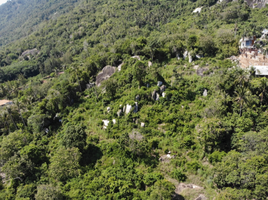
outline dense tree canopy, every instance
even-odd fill
[[[210,199],[266,199],[268,195],[267,180],[268,173],[267,140],[268,115],[267,111],[268,99],[266,93],[268,88],[267,79],[256,76],[254,69],[243,70],[227,58],[233,55],[238,55],[238,41],[241,37],[254,34],[258,37],[267,25],[268,7],[252,9],[243,1],[226,2],[204,1],[117,0],[44,1],[12,0],[0,7],[0,98],[12,100],[13,104],[0,108],[0,199],[174,199],[178,198],[193,199],[197,198],[195,190],[180,190],[179,183],[183,182],[196,184],[202,187],[201,192]],[[95,84],[102,69],[107,65],[116,66],[115,72],[98,86]],[[196,7],[202,7],[201,13],[192,13]]]

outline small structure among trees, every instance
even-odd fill
[[[259,38],[257,40],[255,36],[241,38],[239,42],[239,52],[240,50],[239,63],[241,68],[247,68],[252,67],[256,70],[256,75],[267,76],[268,74],[268,65],[267,46],[267,42],[268,30],[266,29],[262,30],[263,35]]]
[[[0,107],[4,107],[4,106],[13,104],[13,102],[8,100],[0,100]]]
[[[251,37],[244,37],[240,39],[239,44],[239,48],[242,49],[253,49],[254,47],[254,45],[256,38],[255,36]]]

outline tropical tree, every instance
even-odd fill
[[[249,105],[252,99],[251,93],[247,88],[242,86],[243,87],[237,87],[235,91],[234,92],[235,95],[234,100],[239,106],[239,114],[241,118],[242,115],[242,111],[245,104]]]
[[[133,71],[134,78],[139,82],[139,86],[140,88],[143,84],[144,83],[147,72],[146,73],[146,68],[145,64],[141,61],[137,61],[134,66]]]
[[[23,123],[24,127],[26,127],[26,124],[22,116],[21,111],[20,103],[17,99],[17,101],[15,101],[15,103],[18,109],[18,111],[20,115],[20,117]]]
[[[261,86],[260,84],[261,92],[259,95],[261,98],[261,104],[263,104],[263,100],[265,99],[266,95],[266,91],[268,84],[267,78],[264,77],[260,79],[260,82]]]
[[[18,129],[18,128],[15,122],[13,117],[12,116],[12,112],[10,107],[6,107],[7,112],[16,129]]]
[[[70,148],[75,147],[79,148],[80,151],[83,150],[83,149],[86,144],[86,134],[84,128],[81,124],[79,125],[74,125],[68,124],[65,129],[64,134],[62,138],[62,143],[66,148]]]
[[[51,163],[49,167],[49,173],[50,177],[56,180],[60,181],[64,181],[68,179],[79,175],[80,173],[80,167],[79,162],[81,157],[81,153],[80,153],[78,148],[72,148],[64,149],[66,148],[61,148],[56,151],[56,152],[51,158]]]

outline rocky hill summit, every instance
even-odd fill
[[[249,7],[254,8],[263,8],[267,5],[265,4],[268,4],[268,0],[245,0],[249,6]]]

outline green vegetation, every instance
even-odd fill
[[[268,150],[267,139],[268,129],[267,96],[268,82],[266,78],[256,77],[254,70],[243,70],[226,58],[238,54],[238,41],[243,35],[252,34],[260,36],[262,29],[268,26],[267,14],[268,7],[260,9],[251,9],[242,1],[217,3],[213,1],[156,1],[143,0],[139,1],[121,0],[115,1],[97,0],[73,2],[76,1],[33,1],[33,12],[50,19],[37,18],[35,24],[30,23],[35,14],[30,14],[24,26],[17,26],[19,32],[25,28],[32,28],[29,35],[3,34],[8,42],[19,39],[0,48],[0,98],[13,100],[14,105],[0,107],[0,170],[3,183],[0,184],[0,199],[172,199],[175,195],[175,188],[182,182],[195,184],[201,186],[206,197],[212,199],[266,199],[268,195]],[[99,87],[94,84],[98,74],[105,66],[110,65],[118,67],[121,63],[121,70],[117,70],[109,79],[103,81]],[[27,7],[29,1],[18,1],[14,0],[0,8],[0,20],[4,15],[1,10],[8,7],[9,12],[15,12],[10,20],[20,24],[14,5],[21,3]],[[186,199],[195,199],[199,194],[194,190],[182,191],[179,197]],[[10,21],[1,21],[2,32],[10,33],[11,28],[5,25]],[[54,18],[50,15],[58,10],[66,12]],[[192,13],[193,9],[203,6],[201,13]],[[22,53],[35,48],[34,53]],[[182,58],[186,50],[189,57]],[[130,112],[126,114],[126,109],[131,106]],[[108,120],[109,124],[104,124],[103,120]]]

